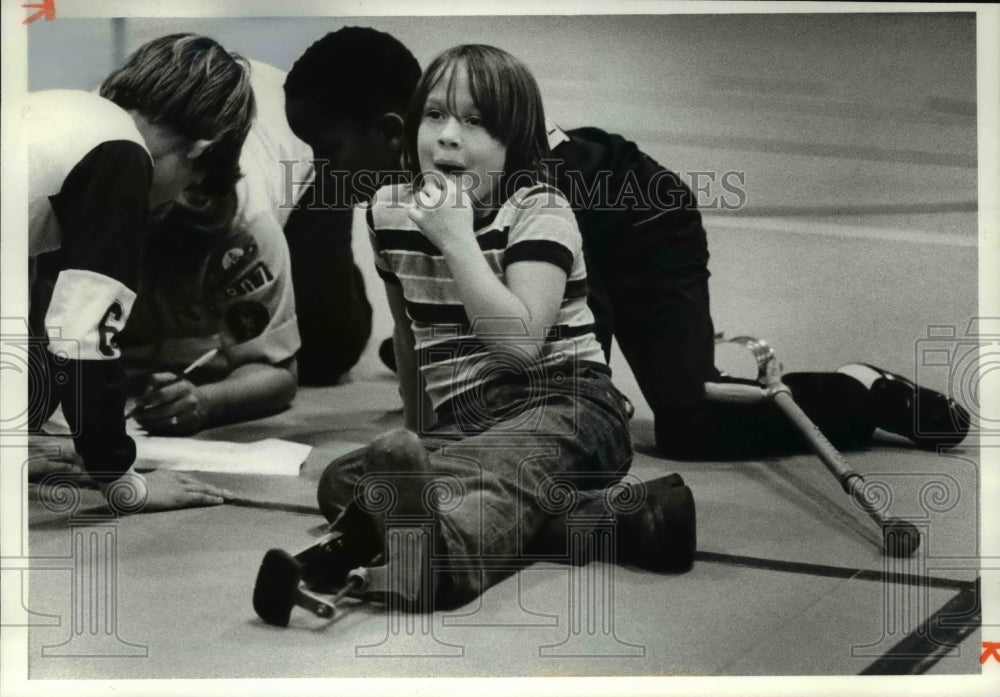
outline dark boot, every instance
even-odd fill
[[[606,491],[582,493],[580,503],[568,514],[552,519],[532,546],[533,555],[567,558],[570,530],[590,527],[594,529],[612,524],[615,528],[615,558],[604,560],[627,564],[652,571],[667,572],[681,572],[689,570],[693,564],[696,547],[696,525],[695,504],[690,490],[677,473],[638,484],[628,484],[610,498],[603,496]]]

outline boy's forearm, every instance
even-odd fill
[[[477,318],[521,321],[531,336],[539,341],[538,352],[546,328],[534,319],[525,303],[497,278],[493,270],[486,261],[476,242],[472,239],[443,251],[470,322],[475,327]],[[511,336],[478,336],[488,347],[515,344],[523,350],[525,337],[514,332]]]
[[[293,358],[279,364],[248,363],[238,367],[221,381],[202,385],[198,389],[206,401],[207,411],[206,426],[246,419],[273,413],[288,405],[294,397],[297,385],[297,377]]]

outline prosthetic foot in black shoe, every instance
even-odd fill
[[[954,447],[964,440],[970,428],[970,417],[968,411],[952,399],[943,394],[917,385],[906,378],[867,364],[850,364],[837,371],[849,375],[868,387],[872,400],[872,414],[879,428],[906,437],[920,447],[933,450],[939,447]]]

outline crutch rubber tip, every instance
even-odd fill
[[[895,557],[910,557],[920,545],[920,532],[914,525],[902,519],[891,518],[884,521],[882,526],[883,538],[883,546],[886,554]]]

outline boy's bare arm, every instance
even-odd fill
[[[420,433],[423,426],[429,426],[429,416],[432,412],[429,400],[420,388],[419,369],[415,348],[415,341],[406,311],[401,286],[386,283],[385,286],[390,309],[394,322],[393,343],[397,366],[397,373],[400,383],[400,392],[403,402],[405,428]]]
[[[565,292],[567,276],[563,270],[553,264],[542,261],[520,261],[508,265],[506,271],[506,288],[524,304],[528,314],[528,328],[533,337],[543,340],[547,329],[555,323]]]

